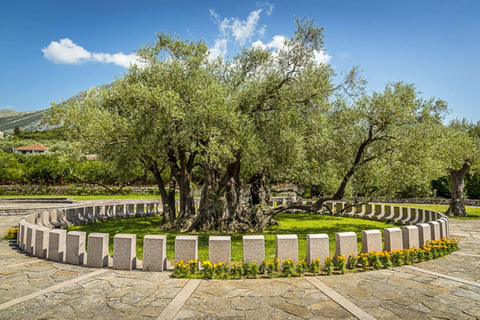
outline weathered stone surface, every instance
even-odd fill
[[[276,257],[281,261],[289,259],[296,261],[298,260],[298,239],[297,235],[276,235]]]
[[[33,254],[34,252],[35,243],[36,235],[35,233],[37,228],[35,225],[28,224],[26,228],[26,238],[25,251],[29,254]]]
[[[446,223],[444,219],[438,219],[437,221],[440,225],[440,236],[441,238],[446,237],[447,237],[446,227]]]
[[[66,263],[77,265],[81,265],[85,263],[86,254],[85,247],[86,236],[86,232],[78,231],[71,231],[67,233],[66,240]]]
[[[211,263],[228,262],[231,260],[231,236],[209,236],[209,260]]]
[[[108,266],[109,256],[109,233],[90,233],[88,236],[88,257],[87,264],[89,267],[93,267],[100,268]]]
[[[162,271],[166,270],[167,266],[167,258],[166,247],[167,239],[166,235],[145,235],[143,243],[143,264],[142,269],[148,271]]]
[[[51,229],[49,236],[49,240],[48,259],[54,261],[61,262],[65,261],[66,251],[66,239],[67,231],[62,229]]]
[[[431,228],[431,236],[432,240],[439,240],[441,237],[440,228],[440,226],[439,222],[435,221],[431,221],[427,224],[429,224]]]
[[[136,234],[116,234],[114,237],[113,265],[113,269],[126,270],[132,270],[136,268]]]
[[[376,252],[381,252],[382,250],[382,235],[380,230],[363,230],[362,233],[362,253],[368,253],[373,251]]]
[[[402,228],[403,248],[405,249],[409,249],[414,247],[417,248],[419,247],[419,231],[417,226],[403,226]]]
[[[431,240],[431,226],[427,223],[420,223],[422,224],[418,224],[417,226],[419,230],[419,245],[420,247],[427,244],[427,242]]]
[[[47,258],[48,254],[49,238],[49,233],[50,229],[45,227],[38,227],[35,233],[35,248],[34,255],[40,258]]]
[[[325,258],[330,255],[329,252],[329,238],[327,234],[307,234],[307,249],[306,262],[308,263],[319,258],[320,262],[323,263]]]
[[[356,233],[352,232],[343,232],[339,233],[336,233],[335,236],[336,249],[335,254],[335,258],[340,255],[345,255],[347,258],[352,253],[355,257],[358,253],[357,242],[357,237]]]
[[[265,239],[263,235],[251,235],[247,236],[243,236],[243,261],[255,262],[259,263],[265,259]]]
[[[194,260],[198,260],[198,236],[176,236],[175,241],[175,262],[182,261],[186,262]]]
[[[387,251],[392,251],[400,249],[404,249],[403,248],[402,229],[395,227],[391,228],[385,228],[384,231],[384,241],[385,245],[384,250]]]

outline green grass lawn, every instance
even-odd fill
[[[275,254],[275,234],[297,234],[299,239],[299,258],[302,259],[306,256],[306,234],[324,233],[328,234],[330,238],[330,253],[334,253],[335,232],[343,232],[352,231],[357,233],[359,244],[359,251],[361,248],[361,230],[380,229],[383,233],[383,228],[392,226],[391,224],[375,221],[359,219],[297,213],[283,213],[277,215],[276,218],[280,225],[267,228],[264,232],[266,244],[266,259],[273,258]],[[137,235],[137,256],[142,260],[143,254],[143,237],[148,234],[163,234],[167,235],[167,255],[169,260],[174,260],[174,245],[175,237],[181,233],[175,232],[167,232],[163,231],[159,228],[161,217],[150,217],[109,221],[101,223],[97,223],[81,226],[73,226],[67,230],[84,231],[88,233],[95,232],[104,232],[110,234],[110,253],[113,253],[113,236],[118,233],[128,233]],[[242,261],[242,234],[229,234],[232,238],[232,261]],[[221,235],[223,234],[199,233],[192,233],[199,236],[199,260],[208,260],[208,239],[209,235]],[[250,234],[260,234],[258,233],[247,233]]]
[[[439,205],[417,204],[397,204],[401,206],[416,208],[428,210],[432,210],[444,213],[448,210],[448,205]],[[448,217],[452,219],[463,220],[471,220],[480,219],[480,207],[473,207],[467,206],[466,209],[468,216],[469,217],[454,217],[450,216]]]

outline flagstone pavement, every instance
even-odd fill
[[[451,235],[460,240],[461,250],[444,258],[411,266],[338,276],[272,279],[235,280],[229,281],[171,279],[168,272],[121,271],[110,269],[95,269],[51,262],[30,257],[19,251],[13,242],[0,241],[0,319],[246,319],[449,319],[480,319],[480,220],[460,221],[451,219]],[[7,228],[15,225],[21,216],[1,216],[0,221],[0,234],[4,234]]]

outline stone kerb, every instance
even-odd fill
[[[62,262],[65,260],[66,250],[66,239],[67,231],[62,229],[54,229],[50,231],[49,236],[48,259],[58,262]]]
[[[265,258],[265,239],[263,235],[243,235],[243,262],[254,262],[261,263]]]
[[[167,269],[167,258],[166,247],[167,239],[166,235],[145,235],[143,243],[143,264],[142,269],[148,271],[163,271]]]
[[[86,254],[85,250],[86,232],[78,231],[71,231],[67,233],[66,240],[66,263],[77,265],[83,265],[85,262]]]
[[[380,230],[363,230],[362,233],[362,253],[368,253],[372,251],[378,252],[382,251],[382,235]]]
[[[292,259],[294,261],[298,261],[298,238],[296,234],[288,234],[286,235],[276,235],[276,256],[281,262],[288,259]]]
[[[418,248],[419,246],[419,231],[417,226],[404,226],[402,227],[403,247],[405,249],[410,249],[414,247]]]
[[[116,234],[114,237],[113,265],[113,269],[126,270],[131,270],[136,269],[137,260],[136,257],[136,234]]]
[[[335,260],[338,256],[342,255],[346,255],[344,256],[347,257],[351,254],[355,256],[358,254],[357,241],[357,236],[355,232],[342,232],[340,233],[336,233],[335,236],[336,249],[335,254]]]
[[[209,236],[209,261],[214,264],[221,262],[227,262],[231,260],[231,236]]]
[[[307,247],[306,262],[309,263],[319,258],[320,262],[323,264],[325,258],[329,256],[329,238],[327,234],[307,234]]]
[[[384,231],[384,241],[385,245],[384,250],[387,251],[392,251],[400,249],[403,249],[402,231],[400,228],[394,227],[392,228],[385,228]]]
[[[198,236],[176,236],[175,241],[175,263],[182,260],[186,263],[193,260],[198,260]]]
[[[88,236],[88,253],[87,266],[92,267],[100,268],[108,266],[109,262],[109,233],[90,233]]]
[[[431,240],[431,227],[429,224],[425,223],[421,223],[417,225],[417,226],[419,230],[419,245],[420,247],[427,244],[427,242]]]
[[[34,255],[37,257],[45,259],[48,255],[49,237],[49,235],[50,229],[46,227],[37,227],[37,229],[35,233],[35,242]]]

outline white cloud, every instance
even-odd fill
[[[269,16],[273,13],[274,5],[275,4],[271,4],[267,2],[266,4],[267,8],[266,10],[266,14]]]
[[[321,50],[319,51],[315,51],[314,54],[314,58],[316,62],[320,64],[323,63],[328,64],[332,57],[325,52],[325,50]]]
[[[42,49],[45,58],[52,61],[56,63],[70,64],[74,64],[84,62],[91,58],[91,53],[80,46],[76,45],[73,41],[68,38],[60,39],[60,42],[52,41],[49,46]]]
[[[107,63],[112,63],[126,68],[130,67],[131,64],[142,65],[142,63],[137,55],[133,54],[115,53],[116,54],[90,52],[78,45],[68,38],[63,38],[59,42],[53,41],[46,47],[42,49],[45,58],[57,64],[77,64],[92,61]]]
[[[219,30],[223,38],[227,39],[231,37],[236,41],[243,47],[255,34],[265,35],[266,26],[265,25],[259,30],[257,30],[259,19],[260,21],[260,15],[263,9],[260,9],[250,12],[247,19],[243,20],[235,17],[221,19],[219,15],[212,9],[209,9],[210,14],[211,18],[215,23],[219,25]]]
[[[252,47],[260,47],[264,49],[272,49],[275,51],[282,49],[284,47],[286,38],[284,36],[280,35],[275,35],[269,43],[264,44],[261,40],[256,41],[252,43]],[[314,60],[318,63],[329,63],[332,57],[325,52],[324,50],[319,50],[321,51],[315,51],[314,54]]]
[[[227,39],[217,39],[213,48],[210,48],[209,53],[209,58],[213,60],[220,56],[223,58],[226,55],[227,51]]]
[[[345,59],[349,57],[349,53],[345,52],[341,53],[337,55],[341,58],[339,59]]]

